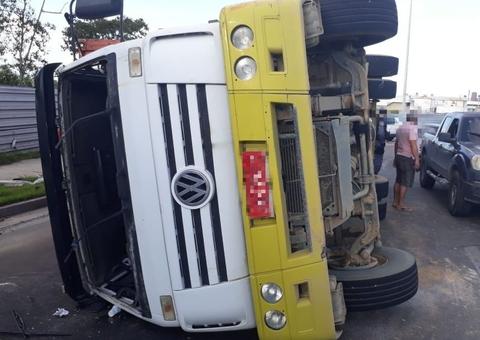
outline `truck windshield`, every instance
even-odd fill
[[[472,142],[476,144],[480,144],[480,117],[466,117],[468,118],[464,118],[462,124],[462,128],[461,141],[468,142]]]

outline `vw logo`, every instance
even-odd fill
[[[173,177],[171,185],[171,191],[173,196],[177,203],[186,208],[191,209],[197,209],[202,207],[210,201],[214,193],[214,188],[212,176],[207,171],[191,166],[189,166],[181,170]]]

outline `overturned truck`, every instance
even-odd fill
[[[376,181],[373,160],[376,121],[375,100],[393,95],[395,83],[379,79],[392,74],[373,64],[375,79],[369,80],[369,63],[363,47],[391,38],[397,32],[397,12],[394,0],[375,1],[367,0],[334,1],[265,0],[224,7],[218,20],[195,26],[159,30],[139,39],[105,47],[67,65],[49,64],[36,77],[37,113],[43,168],[55,247],[66,292],[76,300],[95,294],[140,318],[165,327],[180,327],[189,332],[232,331],[256,327],[261,339],[333,339],[340,336],[347,312],[390,307],[410,299],[417,291],[418,282],[415,258],[405,251],[381,246],[378,202],[388,194],[388,183]],[[95,1],[77,1],[77,13],[95,13]],[[58,77],[58,109],[56,105],[54,77]],[[388,64],[391,58],[374,58]],[[376,98],[369,97],[369,89],[376,92]]]

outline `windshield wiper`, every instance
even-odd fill
[[[480,137],[480,133],[472,132],[468,132],[468,134],[473,135],[479,137]]]

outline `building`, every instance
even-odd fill
[[[476,100],[478,101],[469,101],[467,102],[467,106],[465,111],[472,112],[480,112],[480,101]]]
[[[407,100],[407,107],[409,107],[409,113],[421,114],[426,113],[441,113],[469,111],[480,111],[480,101],[468,101],[467,96],[459,97],[446,97],[430,95],[420,95],[416,94],[411,96]],[[389,114],[398,114],[403,112],[403,101],[397,98],[387,103],[385,106]]]
[[[385,107],[387,111],[387,114],[398,114],[402,112],[403,110],[403,101],[401,100],[394,100],[386,105]],[[408,107],[410,103],[407,103],[407,107]]]

